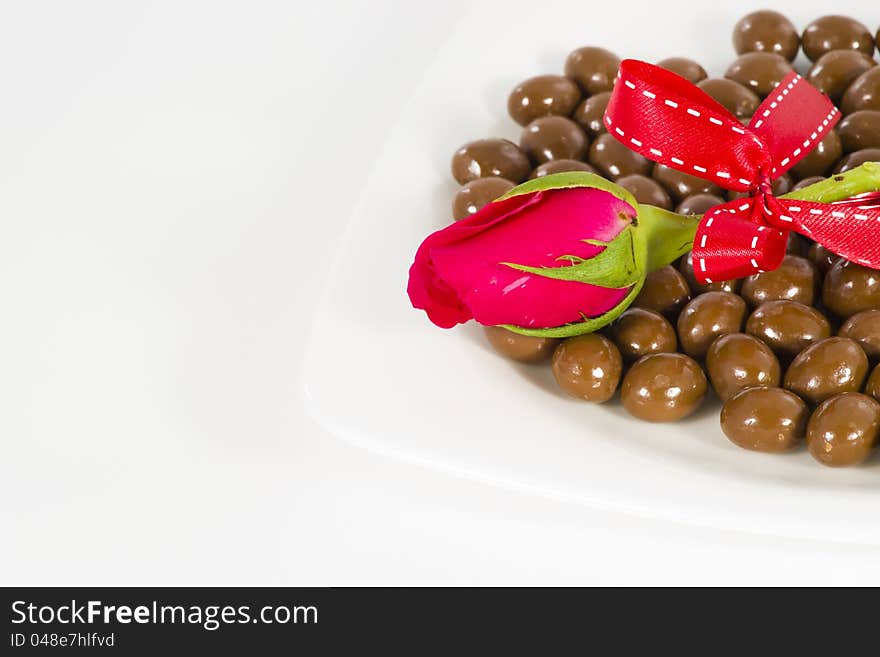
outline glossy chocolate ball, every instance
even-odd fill
[[[744,300],[737,295],[727,292],[713,291],[699,295],[686,305],[679,316],[677,323],[677,330],[681,347],[686,354],[699,360],[704,358],[710,346],[715,339],[723,335],[741,332],[747,308]]]
[[[474,179],[465,184],[454,197],[452,209],[453,219],[458,221],[474,214],[486,205],[506,193],[515,186],[511,181],[502,178],[492,177]]]
[[[672,57],[659,61],[657,65],[682,77],[694,84],[708,77],[704,68],[698,63],[693,60],[682,57]]]
[[[867,148],[880,148],[880,110],[860,110],[846,116],[841,120],[837,127],[837,131],[844,151],[848,153],[857,151]]]
[[[721,197],[713,194],[705,193],[698,193],[685,197],[675,209],[675,213],[686,215],[701,215],[710,209],[725,202]]]
[[[598,136],[589,151],[589,161],[594,166],[605,176],[613,180],[632,174],[649,175],[653,164],[644,157],[631,150],[607,132]]]
[[[539,117],[551,115],[569,116],[577,106],[581,99],[582,95],[580,90],[576,83],[567,77],[555,75],[540,75],[526,80],[517,85],[511,93],[508,99],[508,113],[519,125],[524,126]]]
[[[853,50],[834,50],[824,54],[815,62],[806,75],[806,79],[821,92],[827,95],[834,101],[838,101],[856,78],[877,64],[872,58],[859,51]]]
[[[859,22],[849,17],[838,15],[828,15],[817,19],[810,23],[805,29],[802,36],[802,47],[805,54],[811,61],[817,61],[821,56],[830,51],[847,49],[859,51],[870,57],[873,53],[875,45],[872,36],[865,26]]]
[[[704,179],[677,170],[662,164],[657,164],[654,168],[652,177],[667,189],[677,203],[682,202],[685,198],[698,194],[709,194],[720,197],[724,192],[720,187]]]
[[[789,60],[775,53],[763,52],[750,52],[739,56],[728,68],[725,73],[725,77],[741,84],[763,98],[767,96],[781,82],[784,77],[794,70]]]
[[[778,386],[781,380],[781,368],[777,357],[765,343],[753,336],[741,333],[732,333],[717,338],[711,345],[706,355],[706,369],[715,392],[722,401],[726,401],[742,390],[755,386]]]
[[[811,240],[792,231],[787,238],[786,253],[799,256],[807,254],[811,244]]]
[[[764,386],[745,389],[726,401],[722,409],[720,418],[722,431],[732,442],[740,447],[755,451],[770,453],[779,453],[787,451],[796,446],[804,437],[809,416],[808,406],[796,395],[785,389]]]
[[[679,267],[679,271],[684,275],[689,287],[694,295],[712,291],[722,291],[735,293],[739,290],[741,283],[741,279],[722,281],[714,281],[711,283],[702,284],[697,281],[694,273],[693,264],[692,253],[689,253],[682,258]]]
[[[839,258],[838,256],[820,244],[814,243],[810,246],[807,258],[815,265],[821,276],[827,273]]]
[[[862,348],[852,339],[840,337],[830,337],[806,348],[794,359],[785,374],[784,387],[794,392],[810,404],[817,404],[839,393],[859,391],[868,373],[868,360]]]
[[[641,290],[633,302],[631,307],[644,308],[658,312],[670,318],[675,319],[683,306],[691,299],[691,293],[686,281],[681,273],[669,264],[649,273]]]
[[[880,272],[841,258],[831,268],[826,275],[824,282],[822,294],[823,303],[830,311],[843,318],[847,318],[861,311],[873,309],[880,309]]]
[[[859,166],[867,162],[880,162],[880,148],[866,148],[851,153],[839,160],[834,170],[834,173],[843,173]]]
[[[580,126],[567,117],[557,116],[545,116],[532,121],[523,129],[520,139],[520,148],[535,165],[558,159],[580,160],[587,154],[589,146],[589,140],[586,134]]]
[[[601,403],[607,401],[614,395],[620,380],[623,365],[621,355],[616,346],[607,338],[597,333],[593,333],[567,339],[557,346],[552,357],[552,372],[559,386],[570,395],[586,401]]]
[[[777,269],[752,275],[743,280],[740,294],[752,307],[756,307],[766,302],[786,299],[799,302],[807,305],[812,305],[819,282],[819,274],[815,267],[808,259],[795,255],[790,254],[785,256],[781,264]]]
[[[869,396],[857,393],[845,393],[828,399],[817,408],[808,422],[806,439],[809,452],[819,462],[825,465],[834,467],[857,465],[867,460],[876,444],[880,430],[880,403]]]
[[[876,400],[880,401],[880,365],[876,365],[872,371],[865,386],[865,394],[866,394],[872,397]]]
[[[865,310],[849,317],[839,330],[838,335],[852,339],[860,345],[870,360],[875,363],[880,361],[880,310]]]
[[[791,21],[781,13],[771,10],[760,10],[748,14],[738,21],[734,28],[733,35],[733,43],[737,54],[741,54],[754,51],[775,53],[784,57],[790,61],[796,57],[800,44],[800,36]]]
[[[631,362],[637,360],[643,356],[656,353],[675,353],[677,346],[677,340],[674,328],[664,316],[656,312],[642,308],[629,308],[612,324],[611,331],[615,343],[624,359]]]
[[[631,174],[617,179],[616,183],[630,192],[640,204],[646,204],[667,209],[671,209],[671,200],[669,195],[665,189],[656,181],[644,175],[636,174]]]
[[[697,86],[738,118],[748,118],[752,116],[760,104],[760,97],[750,89],[735,81],[724,78],[710,78],[699,82]]]
[[[840,106],[844,114],[850,114],[862,110],[880,110],[880,67],[875,66],[856,78],[843,95]]]
[[[531,169],[528,159],[518,146],[508,140],[500,139],[484,139],[467,143],[457,150],[453,156],[451,166],[453,177],[461,184],[483,177],[498,177],[507,179],[515,183],[521,182],[527,178]]]
[[[803,189],[817,183],[825,180],[824,176],[810,176],[801,180],[792,187],[792,190],[795,191]]]
[[[579,171],[598,174],[595,168],[588,164],[580,160],[560,159],[558,160],[552,160],[544,163],[535,168],[531,174],[530,179],[538,178],[556,173]]]
[[[620,58],[616,55],[605,49],[597,47],[582,47],[570,53],[565,63],[565,75],[575,81],[588,96],[611,90],[615,80],[620,63]]]
[[[842,154],[842,146],[837,132],[832,130],[827,132],[826,136],[804,157],[795,166],[790,169],[790,174],[799,179],[816,176],[824,176],[835,164]]]
[[[699,364],[684,354],[662,353],[645,356],[637,361],[625,375],[621,388],[621,401],[624,408],[636,418],[653,422],[663,422],[679,420],[693,413],[700,405],[705,397],[708,386],[706,376]]]
[[[598,136],[606,131],[603,119],[611,94],[610,92],[602,92],[584,99],[578,106],[571,117],[592,137]]]
[[[498,326],[485,326],[484,331],[491,346],[500,354],[512,360],[525,363],[535,363],[549,359],[558,343],[558,339],[520,335]]]
[[[784,362],[788,362],[809,346],[831,336],[831,328],[827,318],[815,308],[793,301],[773,301],[761,305],[751,314],[746,323],[746,332],[764,341],[777,355]]]

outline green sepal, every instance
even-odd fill
[[[583,187],[595,188],[608,192],[631,205],[634,209],[638,209],[638,203],[632,194],[627,190],[595,174],[581,171],[573,171],[547,175],[524,182],[509,191],[497,200],[502,200],[519,195],[556,189]]]
[[[581,258],[577,256],[562,256],[557,260],[566,260],[570,262],[569,266],[547,267],[536,267],[505,262],[501,263],[514,269],[550,278],[585,283],[606,288],[622,288],[631,286],[644,276],[644,268],[639,266],[642,259],[637,257],[636,243],[637,239],[637,231],[631,226],[627,226],[610,242],[603,242],[596,240],[582,240],[589,244],[606,248],[591,258]]]
[[[692,250],[694,238],[699,224],[699,217],[681,215],[661,208],[649,205],[640,205],[639,210],[640,229],[647,234],[647,271],[653,271],[671,263]]]
[[[644,283],[644,277],[638,281],[620,303],[602,315],[591,318],[586,318],[581,322],[577,322],[557,327],[547,328],[530,329],[513,325],[501,325],[501,327],[518,334],[535,337],[556,338],[566,338],[594,332],[609,324],[622,314],[631,304],[641,290]]]

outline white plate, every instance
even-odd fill
[[[426,234],[449,221],[449,204],[456,188],[447,171],[450,154],[462,142],[485,136],[517,137],[518,131],[505,112],[506,93],[519,80],[537,73],[560,71],[567,51],[582,44],[604,45],[626,56],[654,59],[675,55],[694,56],[715,76],[733,59],[729,29],[746,8],[692,10],[686,2],[664,2],[663,15],[651,16],[650,3],[631,3],[613,20],[608,14],[620,6],[595,7],[595,3],[542,3],[542,11],[507,4],[478,4],[466,13],[426,71],[380,156],[341,245],[315,322],[305,373],[310,409],[317,420],[340,437],[369,449],[480,480],[595,506],[704,526],[810,539],[880,544],[880,463],[841,471],[820,467],[803,451],[777,457],[751,453],[733,447],[719,431],[717,402],[707,404],[697,416],[677,424],[653,425],[629,419],[616,402],[599,407],[567,399],[555,389],[547,367],[510,364],[490,351],[476,326],[442,332],[409,305],[405,292],[407,272],[417,245]],[[788,13],[799,26],[825,12],[820,3],[799,2]],[[834,11],[858,16],[876,28],[880,12],[855,4]]]

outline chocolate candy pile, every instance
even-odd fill
[[[721,428],[732,442],[747,449],[768,452],[788,451],[805,439],[809,452],[821,463],[836,467],[864,462],[880,442],[880,273],[845,260],[793,232],[786,257],[779,269],[739,280],[698,285],[689,256],[651,273],[633,306],[602,332],[561,340],[523,336],[498,327],[484,328],[494,349],[513,360],[530,363],[549,360],[559,388],[577,398],[599,404],[611,400],[619,389],[622,406],[637,419],[668,422],[689,416],[705,401],[710,386],[722,401]],[[453,201],[453,219],[464,219],[526,179],[564,171],[589,171],[605,177],[628,189],[639,202],[695,215],[736,196],[709,182],[646,160],[606,133],[602,119],[621,59],[603,48],[582,47],[568,55],[563,75],[543,75],[523,81],[508,96],[508,114],[523,127],[519,145],[503,139],[485,139],[464,144],[452,157],[452,175],[463,185]],[[777,196],[870,161],[880,161],[880,68],[874,58],[880,39],[859,22],[843,16],[825,16],[810,23],[800,35],[789,19],[774,11],[758,11],[744,17],[734,27],[733,40],[738,57],[720,78],[711,78],[697,62],[675,56],[658,64],[690,80],[747,124],[762,99],[791,71],[800,48],[813,63],[804,77],[839,106],[845,117],[808,156],[773,184]]]

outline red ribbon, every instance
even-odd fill
[[[808,154],[834,126],[841,116],[830,100],[792,71],[761,104],[747,127],[711,97],[685,79],[665,69],[638,60],[624,60],[604,118],[607,131],[631,149],[652,160],[749,196],[716,206],[704,214],[695,236],[693,256],[695,274],[700,283],[739,278],[778,267],[785,255],[788,233],[792,230],[809,237],[838,255],[875,269],[880,269],[880,239],[876,238],[880,212],[875,194],[831,204],[775,198],[770,184]]]

